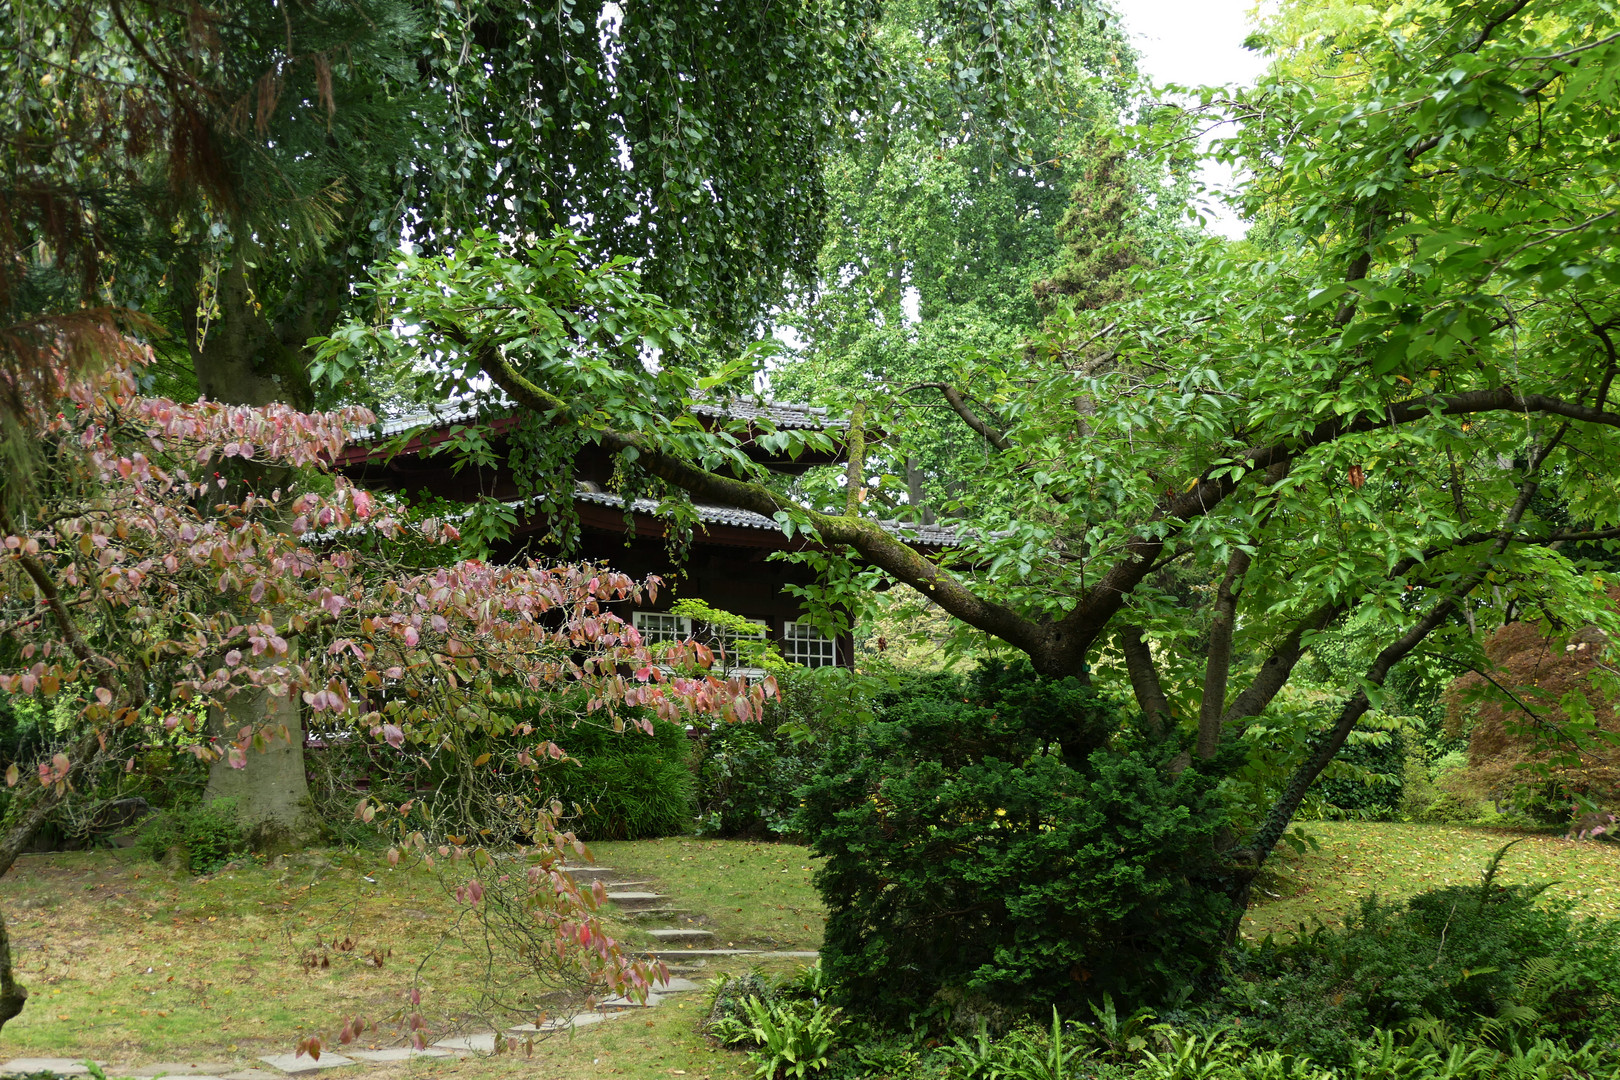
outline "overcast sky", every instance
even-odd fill
[[[1250,32],[1250,14],[1256,0],[1115,0],[1115,4],[1141,54],[1141,69],[1156,83],[1174,82],[1185,85],[1220,85],[1252,82],[1264,69],[1264,58],[1241,45]],[[1217,219],[1211,221],[1211,227],[1230,236],[1240,236],[1244,225],[1221,211]],[[1230,174],[1206,172],[1206,182],[1223,186],[1230,184]]]

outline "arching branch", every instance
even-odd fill
[[[1036,657],[1050,650],[1049,629],[1001,604],[979,596],[951,572],[922,555],[872,522],[858,517],[823,514],[803,506],[761,484],[719,475],[667,452],[645,436],[609,430],[595,432],[603,448],[616,452],[634,447],[640,464],[649,472],[696,497],[774,518],[778,513],[790,513],[809,521],[823,543],[849,545],[864,561],[883,570],[926,595],[948,613]],[[575,424],[568,403],[522,376],[492,347],[478,352],[479,365],[511,399],[557,427]]]
[[[1007,439],[1005,432],[989,424],[974,411],[961,392],[949,384],[941,382],[921,382],[908,387],[902,393],[907,394],[920,389],[936,389],[942,394],[949,405],[966,424],[998,450],[1004,452],[1012,449],[1012,443]]]

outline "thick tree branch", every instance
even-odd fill
[[[1156,535],[1145,532],[1125,545],[1126,557],[1106,572],[1060,620],[1040,623],[979,595],[957,578],[872,522],[850,515],[831,516],[810,510],[760,484],[720,476],[659,448],[649,437],[600,428],[592,433],[608,450],[635,449],[647,470],[694,496],[772,517],[787,512],[811,523],[823,543],[848,545],[864,560],[933,598],[946,612],[1026,652],[1044,674],[1075,674],[1086,654],[1160,556],[1176,531]],[[1506,387],[1447,395],[1430,395],[1355,416],[1329,418],[1296,438],[1247,450],[1213,464],[1187,491],[1166,498],[1148,523],[1192,520],[1213,510],[1255,471],[1286,465],[1309,450],[1346,436],[1434,417],[1496,412],[1545,413],[1620,429],[1620,414],[1537,394],[1522,394]],[[514,401],[561,427],[575,424],[568,402],[525,379],[491,346],[478,351],[480,366]]]
[[[1325,420],[1293,440],[1248,449],[1215,463],[1186,492],[1168,497],[1148,522],[1194,519],[1212,511],[1255,472],[1291,463],[1306,452],[1347,436],[1396,427],[1436,416],[1458,416],[1493,412],[1542,413],[1620,429],[1620,414],[1539,394],[1521,394],[1504,387],[1446,395],[1432,395],[1392,404],[1379,411]],[[1166,536],[1140,536],[1127,544],[1128,557],[1116,564],[1067,616],[1055,624],[1059,630],[1090,645],[1122,607],[1126,598],[1148,573],[1172,535]],[[1227,466],[1243,467],[1235,476]],[[1211,476],[1218,468],[1226,471],[1221,477]]]
[[[72,778],[82,773],[99,760],[102,747],[99,731],[84,734],[68,752],[68,772],[55,783],[37,788],[34,797],[26,804],[10,829],[0,836],[0,879],[5,875],[51,813],[62,802]],[[16,981],[8,936],[2,914],[0,916],[0,1029],[23,1010],[28,997],[28,990]],[[13,800],[21,801],[27,797],[19,784]]]
[[[857,516],[865,485],[866,442],[865,437],[865,402],[856,402],[851,411],[845,441],[847,452],[846,483],[846,516]]]
[[[1306,634],[1323,630],[1343,614],[1345,606],[1331,602],[1323,604],[1298,621],[1273,649],[1249,684],[1223,713],[1222,724],[1260,715],[1287,682],[1307,648],[1302,642]]]
[[[1519,525],[1539,488],[1538,472],[1570,429],[1567,421],[1551,439],[1533,451],[1516,501],[1505,516],[1498,540],[1490,554],[1458,582],[1449,595],[1434,604],[1428,613],[1380,653],[1363,676],[1361,687],[1344,703],[1333,727],[1316,743],[1294,774],[1241,856],[1244,863],[1258,869],[1281,838],[1309,788],[1342,747],[1349,734],[1371,706],[1366,686],[1382,687],[1392,667],[1412,652],[1435,629],[1442,624],[1483,580],[1493,562],[1511,543],[1511,531]]]
[[[848,545],[866,561],[922,592],[950,614],[1027,652],[1039,663],[1042,655],[1054,652],[1051,629],[1024,617],[1007,607],[980,597],[942,566],[937,565],[871,521],[854,517],[822,514],[805,507],[763,485],[718,475],[666,452],[642,436],[601,429],[594,433],[604,448],[615,452],[634,447],[645,470],[699,498],[773,517],[779,513],[790,513],[809,521],[823,543]],[[575,422],[567,402],[524,378],[491,347],[479,352],[480,366],[511,399],[556,426],[572,426]],[[1060,639],[1055,646],[1067,657],[1066,643]],[[1070,666],[1078,670],[1079,658]]]
[[[1317,741],[1303,762],[1298,766],[1265,820],[1239,855],[1244,863],[1256,869],[1263,863],[1283,835],[1312,783],[1335,757],[1360,719],[1372,706],[1365,689],[1358,689],[1343,705],[1333,727]],[[1381,687],[1393,665],[1409,654],[1456,609],[1457,603],[1484,579],[1484,570],[1479,570],[1465,578],[1454,594],[1435,604],[1426,615],[1380,653],[1363,677],[1365,682]]]
[[[1302,641],[1305,633],[1323,631],[1346,612],[1346,605],[1331,602],[1323,604],[1297,623],[1267,657],[1252,681],[1234,700],[1221,716],[1223,724],[1260,715],[1290,678],[1293,670],[1308,648]],[[1400,578],[1421,563],[1426,562],[1447,551],[1486,541],[1501,542],[1504,538],[1501,530],[1469,534],[1425,551],[1421,557],[1408,557],[1399,561],[1389,572],[1388,578]],[[1620,527],[1599,530],[1560,530],[1541,537],[1507,536],[1507,544],[1550,544],[1615,539],[1620,539]]]
[[[1143,628],[1136,625],[1124,625],[1119,628],[1119,640],[1134,693],[1151,736],[1157,740],[1163,740],[1171,714]]]
[[[5,1023],[19,1015],[25,1006],[28,996],[28,989],[16,981],[15,977],[8,933],[3,914],[0,912],[0,1029],[4,1028]]]
[[[1238,589],[1252,562],[1251,555],[1239,548],[1234,548],[1216,595],[1201,700],[1200,714],[1195,753],[1200,759],[1207,760],[1213,757],[1219,745],[1232,655],[1232,641],[1235,627]]]
[[[941,392],[948,404],[969,427],[988,441],[998,450],[1004,452],[1012,449],[1012,444],[1006,437],[1005,433],[990,425],[974,411],[965,398],[955,387],[943,382],[922,382],[908,387],[901,393],[907,393],[919,389],[935,389]]]

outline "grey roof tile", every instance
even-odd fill
[[[453,399],[439,405],[379,418],[378,423],[350,431],[350,441],[360,444],[381,441],[424,426],[445,426],[472,421],[483,415],[501,414],[515,406],[504,397],[493,400],[477,396]],[[698,402],[691,407],[692,414],[713,418],[748,421],[767,420],[778,429],[821,430],[848,426],[844,419],[829,419],[827,408],[785,402],[735,398],[725,402]]]
[[[891,520],[877,522],[886,532],[910,543],[932,547],[955,546],[964,538],[955,528],[937,525],[922,525]],[[716,524],[778,532],[782,528],[775,520],[751,511],[712,504],[694,503],[699,521],[706,524]],[[604,492],[576,491],[575,500],[621,509],[626,503],[621,496]],[[659,500],[640,498],[630,504],[635,513],[658,515]]]

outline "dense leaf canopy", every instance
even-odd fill
[[[1144,154],[1182,146],[1200,124],[1224,119],[1237,131],[1221,148],[1253,170],[1248,207],[1269,222],[1265,239],[1233,246],[1216,240],[1141,269],[1127,297],[1089,310],[1059,311],[1016,363],[966,364],[958,413],[985,436],[977,459],[958,462],[956,480],[984,496],[962,522],[962,551],[930,561],[875,526],[868,503],[867,437],[893,462],[919,430],[906,401],[876,391],[857,402],[840,496],[801,503],[763,478],[741,480],[712,471],[726,452],[648,414],[617,425],[600,381],[576,369],[563,378],[522,324],[543,299],[518,297],[503,282],[534,257],[487,244],[389,276],[385,290],[451,367],[478,370],[547,423],[590,434],[678,490],[775,516],[879,574],[915,586],[959,619],[1027,653],[1045,674],[1125,673],[1152,727],[1211,759],[1232,730],[1268,707],[1319,630],[1348,625],[1382,645],[1365,670],[1342,685],[1343,706],[1299,756],[1296,774],[1251,844],[1263,858],[1309,785],[1376,701],[1392,666],[1421,648],[1471,651],[1460,617],[1482,604],[1514,603],[1577,624],[1614,622],[1600,586],[1560,545],[1620,537],[1613,408],[1617,212],[1610,152],[1617,42],[1607,8],[1516,4],[1493,8],[1430,4],[1374,17],[1335,41],[1330,68],[1284,63],[1255,89],[1167,115],[1133,131]],[[1183,649],[1188,601],[1163,584],[1173,564],[1206,576],[1207,648]],[[846,577],[828,600],[858,604],[868,584]],[[358,332],[329,350],[334,362],[357,363]],[[448,272],[463,283],[447,294],[437,279]]]

